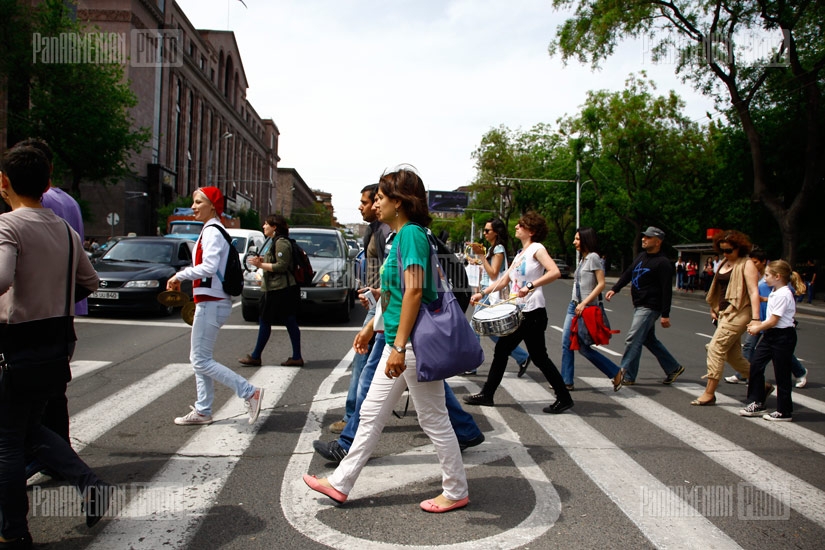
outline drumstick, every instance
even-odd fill
[[[518,298],[516,297],[511,297],[507,299],[497,302],[494,304],[490,304],[481,302],[477,302],[476,306],[481,306],[486,308],[490,307],[494,307],[503,304],[514,302]]]

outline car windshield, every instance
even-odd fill
[[[179,224],[172,224],[170,234],[199,234],[203,226],[203,223],[181,223]]]
[[[155,242],[136,242],[125,240],[117,243],[108,253],[103,256],[104,260],[128,262],[127,261],[159,263],[171,264],[174,248],[173,243]]]
[[[295,240],[308,255],[318,257],[341,257],[345,256],[344,251],[342,250],[340,241],[333,235],[322,233],[303,233],[291,231],[289,236]]]

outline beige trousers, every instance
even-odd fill
[[[725,361],[729,364],[745,378],[748,378],[750,365],[742,354],[741,341],[741,336],[745,333],[747,326],[751,319],[751,307],[747,306],[741,310],[732,312],[723,312],[719,315],[717,328],[708,347],[707,356],[707,378],[717,380],[722,378]]]

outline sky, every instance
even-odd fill
[[[550,0],[255,0],[213,0],[177,0],[195,28],[234,31],[248,83],[247,98],[261,118],[272,118],[280,130],[279,167],[295,168],[310,188],[330,192],[339,223],[361,222],[357,207],[362,186],[376,182],[383,172],[405,162],[415,166],[429,190],[449,191],[472,182],[477,172],[472,154],[487,131],[498,126],[526,130],[539,123],[555,123],[560,117],[577,114],[589,90],[621,90],[629,74],[645,70],[662,95],[673,89],[686,101],[685,114],[694,121],[706,121],[713,104],[675,76],[673,64],[653,65],[644,40],[624,42],[598,71],[572,60],[566,65],[546,51],[556,29],[571,14],[555,11]]]

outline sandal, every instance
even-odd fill
[[[715,405],[716,403],[716,396],[714,395],[710,400],[706,401],[700,401],[699,398],[698,398],[694,400],[689,404],[696,406],[708,406]]]

